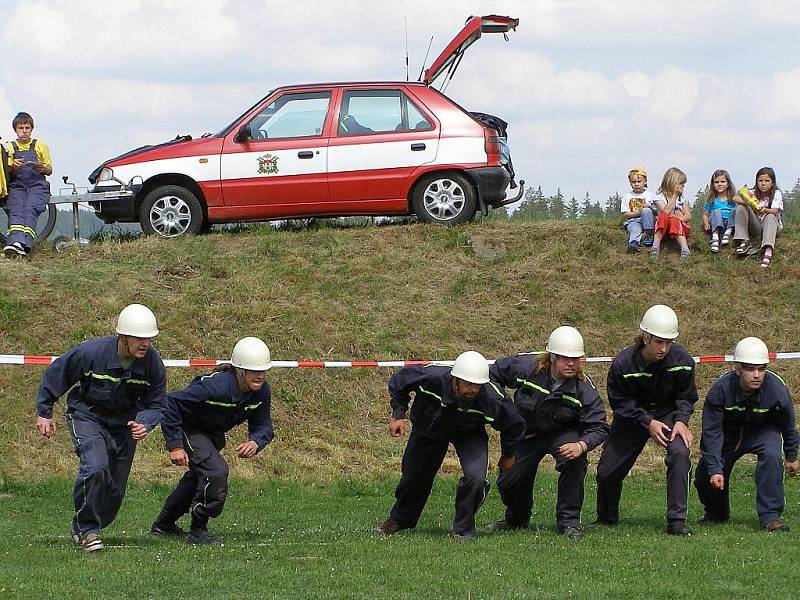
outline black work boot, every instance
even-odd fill
[[[159,536],[183,536],[186,532],[174,522],[162,521],[159,517],[152,525],[150,529],[151,534]]]
[[[207,529],[191,529],[186,539],[188,543],[194,546],[205,545],[223,545],[223,540],[220,538],[209,533]]]
[[[687,536],[692,534],[692,530],[687,526],[684,519],[675,519],[669,521],[667,527],[667,533],[670,535],[683,536]]]

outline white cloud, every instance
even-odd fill
[[[655,76],[653,83],[653,91],[643,106],[655,117],[671,123],[678,123],[688,116],[697,104],[699,93],[699,75],[673,66],[668,66]]]
[[[767,92],[764,104],[768,117],[773,121],[789,120],[796,125],[800,124],[800,104],[798,100],[800,96],[800,68],[789,72],[778,73],[773,76],[771,83],[771,88]]]

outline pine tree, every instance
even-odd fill
[[[565,210],[564,197],[559,187],[556,194],[548,199],[548,205],[549,211],[548,211],[550,218],[561,220],[565,218]]]
[[[580,213],[580,208],[575,196],[572,196],[571,199],[567,205],[565,210],[566,214],[566,218],[573,220],[579,219]]]
[[[540,185],[536,189],[530,188],[525,192],[524,199],[512,214],[512,218],[540,220],[546,219],[548,215],[548,204]]]
[[[616,218],[620,214],[622,198],[619,193],[615,191],[614,195],[610,196],[609,197],[606,202],[605,211],[605,218]]]

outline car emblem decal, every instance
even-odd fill
[[[278,173],[278,165],[277,167],[278,158],[277,156],[273,156],[270,154],[266,154],[258,158],[258,174],[273,174]]]

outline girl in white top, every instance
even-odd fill
[[[761,240],[760,247],[762,251],[761,268],[768,268],[774,255],[775,241],[783,226],[781,216],[784,209],[783,197],[777,183],[774,170],[769,167],[763,167],[756,172],[756,184],[750,192],[756,198],[757,209],[739,195],[733,199],[742,208],[737,208],[734,241],[738,244],[733,254],[740,257],[749,256],[751,247],[750,235],[760,236]]]
[[[681,258],[689,257],[689,251],[687,239],[691,231],[690,221],[691,217],[690,207],[683,197],[683,193],[687,178],[681,170],[675,167],[671,167],[664,174],[655,202],[659,210],[659,214],[655,224],[655,232],[653,244],[649,255],[654,258],[658,257],[660,250],[660,244],[663,237],[674,237],[680,246]]]

